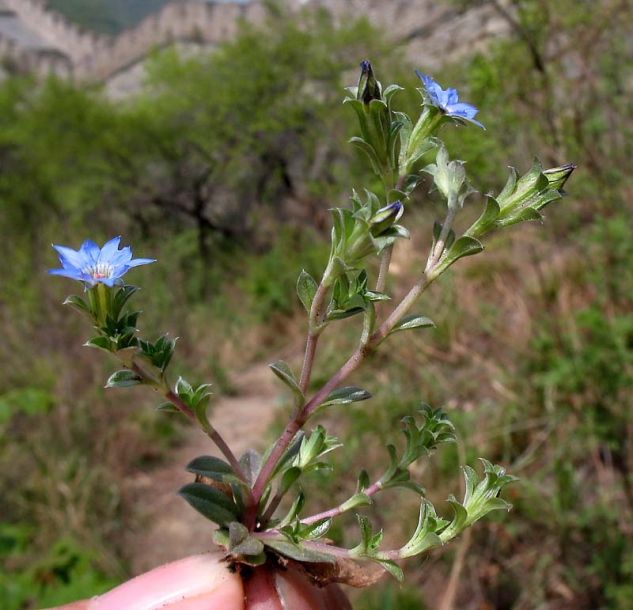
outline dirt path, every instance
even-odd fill
[[[182,485],[192,481],[193,477],[183,469],[191,459],[200,455],[219,455],[218,451],[208,438],[197,428],[191,426],[181,446],[175,449],[165,465],[152,471],[137,474],[128,482],[139,496],[137,507],[140,517],[137,530],[128,533],[127,544],[134,550],[132,558],[132,570],[135,575],[166,562],[211,549],[212,524],[190,507],[176,494]],[[233,381],[243,393],[237,396],[221,398],[214,403],[211,418],[213,424],[238,456],[251,447],[258,449],[257,440],[272,422],[277,411],[276,405],[278,393],[281,389],[265,363],[253,366]]]

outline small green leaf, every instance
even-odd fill
[[[439,265],[435,269],[435,273],[438,274],[445,270],[461,258],[474,255],[484,250],[484,246],[480,241],[467,235],[464,235],[458,239],[448,251],[443,259],[441,259]]]
[[[224,493],[214,487],[200,483],[190,483],[181,488],[178,493],[195,509],[204,516],[222,527],[228,527],[231,522],[238,521],[238,512],[237,507],[233,501]]]
[[[261,456],[257,452],[252,449],[248,449],[238,460],[241,467],[245,475],[248,484],[252,486],[256,480],[261,468],[262,460]]]
[[[327,553],[306,548],[288,541],[282,540],[264,540],[265,546],[269,547],[281,555],[301,562],[318,563],[335,563],[337,558]]]
[[[124,306],[130,298],[140,288],[130,285],[125,285],[116,291],[113,300],[112,309],[112,313],[115,318],[118,318]]]
[[[370,497],[364,493],[360,492],[355,494],[340,506],[342,512],[345,512],[351,510],[360,506],[365,506],[370,505],[373,503]]]
[[[193,459],[185,468],[187,472],[203,476],[207,478],[223,482],[234,482],[239,481],[234,471],[230,465],[219,458],[212,456],[200,456]]]
[[[327,316],[327,321],[331,321],[340,320],[359,314],[365,311],[365,307],[353,307],[346,310],[336,309],[329,312]]]
[[[101,337],[96,337],[89,340],[83,345],[96,348],[109,352],[109,353],[113,351],[112,340],[108,337],[99,336]]]
[[[309,525],[301,526],[299,534],[301,538],[308,540],[314,540],[324,536],[330,528],[332,520],[331,518],[324,518]]]
[[[403,582],[404,578],[403,570],[398,566],[398,564],[391,560],[385,559],[371,558],[375,561],[381,565],[381,566],[401,583]]]
[[[130,387],[141,384],[143,383],[143,379],[132,371],[126,369],[124,370],[120,370],[111,375],[105,386],[107,388],[113,388],[120,387],[118,388]]]
[[[473,237],[477,237],[487,232],[495,226],[495,222],[499,216],[500,212],[500,207],[496,199],[489,195],[486,199],[485,209],[477,221],[470,227],[466,233],[466,235]]]
[[[368,399],[372,397],[371,393],[355,386],[348,386],[336,390],[329,394],[324,401],[318,408],[319,410],[326,407],[337,404],[347,404]]]
[[[295,398],[295,402],[300,406],[305,401],[305,397],[299,386],[297,381],[288,364],[282,360],[279,360],[269,365],[272,371],[292,392]]]
[[[180,413],[180,411],[173,403],[169,401],[165,401],[157,406],[156,409],[158,411],[170,413]]]
[[[71,295],[62,303],[65,305],[69,305],[74,309],[82,314],[87,316],[94,321],[94,316],[88,304],[80,297],[76,295]]]
[[[315,294],[318,288],[317,282],[304,270],[302,270],[297,281],[297,294],[306,311],[310,313]]]
[[[295,520],[303,508],[305,504],[305,498],[304,493],[300,491],[295,498],[287,514],[280,522],[278,526],[280,529],[286,526]]]
[[[393,328],[388,334],[392,334],[399,331],[423,328],[435,327],[434,323],[430,318],[415,314],[411,314],[403,317]]]
[[[251,535],[247,528],[242,524],[238,522],[233,522],[229,524],[229,552],[234,555],[242,555],[257,556],[264,552],[264,544],[258,539]]]
[[[295,466],[288,469],[283,473],[279,486],[278,494],[284,495],[290,488],[298,479],[302,473],[302,469]]]

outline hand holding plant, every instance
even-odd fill
[[[400,561],[445,544],[489,512],[511,507],[499,496],[506,485],[516,479],[502,468],[483,459],[483,477],[465,465],[466,492],[463,498],[448,497],[453,513],[451,520],[439,517],[420,484],[411,477],[410,467],[440,445],[456,439],[445,410],[422,403],[419,411],[402,419],[402,442],[387,445],[385,471],[373,477],[361,469],[347,500],[316,514],[309,514],[309,500],[300,487],[301,479],[316,471],[328,469],[327,454],[343,445],[313,419],[325,411],[372,398],[369,390],[347,384],[353,373],[396,332],[422,332],[435,326],[428,315],[411,311],[423,293],[460,258],[481,253],[486,233],[528,220],[541,220],[542,207],[562,197],[562,187],[575,167],[571,164],[543,171],[538,160],[522,177],[512,168],[505,188],[497,196],[487,195],[482,215],[462,234],[455,233],[454,220],[474,192],[462,160],[451,160],[439,134],[445,126],[481,126],[475,106],[459,101],[456,89],[444,89],[430,77],[419,73],[422,104],[418,118],[393,109],[393,100],[400,88],[394,84],[383,90],[368,61],[362,61],[359,86],[349,88],[346,103],[356,112],[361,134],[351,140],[364,153],[383,186],[381,192],[351,192],[351,208],[333,208],[331,252],[320,279],[301,271],[296,292],[307,313],[307,335],[302,369],[296,372],[283,360],[270,364],[271,370],[287,389],[293,405],[282,434],[262,455],[250,450],[237,457],[214,426],[209,385],[194,386],[181,377],[173,383],[168,373],[176,342],[165,335],[154,341],[140,338],[137,331],[139,312],[128,307],[138,288],[124,283],[123,275],[135,266],[151,263],[152,259],[133,259],[130,248],[119,249],[119,237],[109,241],[101,248],[88,239],[78,251],[56,245],[63,268],[50,272],[82,281],[85,295],[69,297],[65,302],[88,317],[97,334],[86,343],[118,358],[122,368],[110,376],[106,387],[150,386],[165,398],[158,409],[179,412],[195,422],[217,446],[225,459],[201,455],[186,466],[197,479],[179,491],[189,504],[218,526],[212,536],[230,567],[243,581],[246,608],[256,608],[259,599],[280,597],[279,574],[298,575],[324,590],[316,596],[322,601],[333,582],[364,586],[375,581],[382,571],[360,569],[359,561],[381,566],[400,581],[404,577]],[[433,187],[446,202],[446,216],[428,227],[433,240],[421,275],[402,300],[394,303],[386,290],[392,251],[409,233],[403,222],[412,193],[423,182],[425,173],[433,178]],[[420,497],[419,517],[408,541],[399,548],[384,548],[383,535],[361,511],[379,494],[403,487]],[[324,384],[310,393],[320,336],[355,315],[363,318],[357,347]],[[350,511],[358,513],[358,544],[351,549],[336,545],[326,537],[333,520]],[[430,155],[435,159],[420,172],[419,164]],[[377,272],[373,273],[372,259],[377,259]]]

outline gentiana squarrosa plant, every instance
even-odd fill
[[[138,288],[124,283],[123,275],[133,267],[150,263],[152,259],[133,259],[129,246],[119,250],[118,236],[100,248],[88,239],[78,251],[55,245],[63,268],[49,272],[81,281],[85,293],[70,297],[65,302],[89,318],[96,334],[86,344],[112,354],[122,366],[107,381],[106,387],[150,386],[165,398],[158,409],[179,412],[197,424],[225,457],[199,456],[185,467],[196,479],[179,490],[183,498],[218,527],[209,536],[225,553],[231,565],[242,572],[248,601],[250,576],[258,570],[301,568],[317,585],[339,582],[361,586],[373,582],[380,570],[360,570],[357,562],[374,562],[402,581],[401,561],[447,543],[489,512],[511,507],[499,494],[516,478],[483,459],[483,477],[465,465],[466,492],[462,500],[449,496],[453,519],[440,518],[418,482],[414,481],[409,468],[441,444],[455,441],[454,429],[444,410],[426,405],[402,420],[402,441],[387,445],[385,471],[375,476],[362,469],[347,500],[320,513],[309,514],[309,502],[301,488],[301,480],[317,470],[328,469],[327,454],[343,445],[313,420],[324,411],[371,399],[370,391],[347,383],[351,375],[396,332],[423,332],[435,325],[427,315],[411,312],[421,296],[437,278],[460,259],[483,251],[482,239],[488,233],[523,221],[542,220],[541,208],[563,196],[562,188],[575,167],[572,163],[544,171],[538,159],[523,177],[513,168],[501,193],[486,195],[481,216],[461,234],[453,230],[454,220],[475,191],[467,178],[464,161],[451,159],[440,137],[443,128],[483,127],[474,106],[459,101],[456,89],[444,89],[430,77],[419,73],[421,103],[419,116],[411,117],[392,108],[392,101],[401,88],[395,84],[383,89],[367,60],[362,62],[359,86],[348,88],[345,103],[356,113],[361,133],[350,140],[364,153],[383,186],[381,192],[351,192],[350,207],[332,209],[331,251],[320,279],[300,271],[296,293],[307,314],[307,338],[301,371],[280,360],[270,365],[271,371],[287,389],[293,404],[283,433],[262,455],[252,449],[237,457],[214,426],[209,384],[194,386],[181,377],[173,382],[168,373],[176,341],[164,335],[154,341],[140,338],[137,331],[138,312],[128,306]],[[393,247],[410,236],[403,222],[411,194],[426,179],[446,202],[446,217],[431,224],[432,242],[422,274],[403,299],[394,303],[385,289]],[[401,487],[420,497],[418,525],[412,524],[410,538],[401,548],[384,548],[383,536],[361,512],[377,495]],[[357,347],[328,381],[311,394],[309,390],[320,336],[355,315],[363,320]],[[358,513],[358,544],[352,548],[339,547],[326,538],[333,520],[350,511]],[[421,160],[430,156],[434,162],[420,169]]]

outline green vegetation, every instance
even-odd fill
[[[215,382],[216,392],[231,391],[232,352],[246,349],[254,361],[270,357],[270,346],[299,335],[285,299],[303,265],[318,267],[328,258],[320,244],[308,262],[304,255],[328,228],[327,207],[347,197],[359,174],[358,154],[346,143],[354,121],[345,107],[332,114],[330,105],[355,78],[358,59],[380,57],[384,82],[414,81],[413,71],[362,21],[333,32],[327,19],[317,14],[306,27],[277,14],[263,30],[244,28],[238,38],[210,57],[184,58],[169,50],[153,59],[145,94],[114,106],[96,90],[80,90],[67,83],[12,78],[0,84],[0,250],[0,325],[0,480],[5,490],[0,538],[0,607],[32,608],[95,594],[126,577],[129,555],[120,534],[134,522],[131,496],[119,485],[131,470],[157,461],[180,432],[172,421],[120,393],[98,389],[111,371],[81,345],[86,329],[59,307],[67,287],[43,279],[43,271],[56,265],[51,242],[78,246],[87,236],[99,242],[120,233],[138,256],[156,256],[161,265],[135,271],[147,328],[169,328],[188,356],[181,365],[195,380]],[[476,454],[504,464],[522,480],[513,491],[511,515],[479,526],[462,544],[468,553],[461,562],[458,548],[409,565],[405,590],[392,587],[361,593],[359,609],[419,608],[422,590],[429,607],[437,607],[452,569],[460,577],[455,606],[465,608],[471,599],[498,609],[526,609],[549,603],[565,607],[626,609],[632,605],[633,427],[632,207],[633,124],[630,105],[633,64],[627,44],[627,10],[613,0],[591,3],[515,0],[520,35],[437,75],[443,86],[453,83],[478,109],[489,136],[468,129],[471,174],[479,176],[478,190],[498,189],[492,170],[505,162],[526,170],[536,152],[547,166],[573,160],[579,167],[568,187],[575,201],[549,212],[545,231],[525,229],[492,240],[486,253],[449,278],[422,304],[438,329],[395,342],[391,352],[376,357],[372,373],[390,389],[345,413],[348,446],[357,448],[359,467],[373,468],[366,447],[382,443],[382,422],[396,422],[425,402],[446,404],[460,435],[460,448],[443,448],[420,479],[439,502],[460,485],[446,476]],[[377,506],[378,511],[400,511],[404,536],[418,509],[399,501]],[[415,251],[394,255],[403,280],[419,262]],[[324,346],[324,374],[338,365],[338,351]],[[407,214],[435,214],[432,196]],[[335,462],[333,466],[348,473],[353,487],[358,469]],[[243,274],[238,286],[226,284],[227,270]]]

